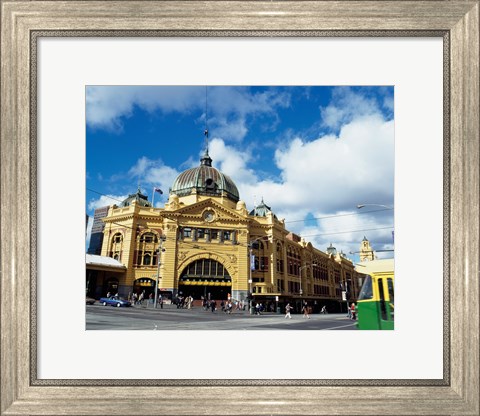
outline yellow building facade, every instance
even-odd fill
[[[230,178],[213,167],[207,149],[198,166],[181,173],[171,187],[168,201],[163,208],[154,208],[140,190],[130,196],[118,206],[112,206],[104,220],[105,224],[102,255],[118,259],[127,269],[116,283],[120,297],[144,291],[147,296],[157,289],[164,297],[191,296],[196,300],[205,299],[245,301],[251,297],[271,310],[288,302],[296,304],[306,300],[315,310],[325,306],[330,310],[341,310],[341,303],[345,304],[345,295],[353,300],[358,292],[359,276],[352,263],[332,246],[323,252],[286,229],[284,220],[280,220],[263,201],[249,212],[240,197],[236,186]],[[109,282],[97,282],[104,292],[108,290]]]

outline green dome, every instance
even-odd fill
[[[268,213],[272,213],[275,218],[277,218],[275,214],[273,214],[270,207],[264,203],[263,197],[261,203],[252,210],[249,214],[251,216],[266,217]]]
[[[211,166],[212,159],[208,155],[207,150],[201,160],[200,166],[186,170],[179,175],[175,180],[170,190],[170,194],[177,194],[179,197],[189,195],[195,190],[197,194],[209,196],[220,196],[224,195],[229,199],[235,202],[239,202],[239,193],[237,188],[232,179],[215,168]]]
[[[134,194],[130,194],[120,205],[120,207],[125,207],[130,206],[135,200],[138,205],[146,207],[150,207],[152,206],[150,202],[149,203],[148,198],[146,195],[142,194],[140,188],[138,188],[137,192]]]

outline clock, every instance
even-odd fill
[[[208,222],[212,222],[214,220],[215,216],[214,217],[214,212],[210,210],[208,210],[203,213],[203,217],[204,221]]]

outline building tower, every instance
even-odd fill
[[[360,246],[360,262],[369,261],[374,260],[375,258],[374,252],[372,248],[368,239],[364,236]]]
[[[88,250],[88,254],[100,255],[104,236],[103,231],[105,226],[102,220],[104,218],[108,215],[109,206],[99,208],[95,209],[94,214],[94,218],[91,232],[91,236]]]

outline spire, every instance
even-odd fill
[[[209,155],[208,152],[208,146],[205,150],[203,157],[200,159],[201,163],[201,165],[208,166],[212,166],[212,160]]]
[[[208,88],[206,85],[205,90],[205,128],[204,132],[205,140],[205,151],[203,156],[200,161],[201,161],[201,165],[208,166],[212,166],[212,160],[209,155],[208,150],[208,139],[209,135],[208,128],[208,96],[207,91],[208,93]]]

